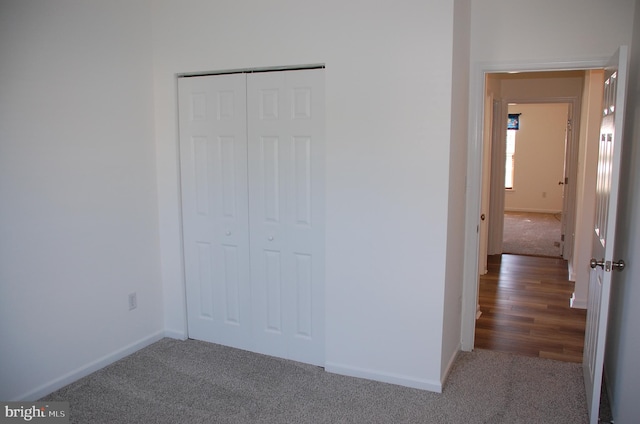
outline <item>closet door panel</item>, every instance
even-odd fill
[[[324,79],[322,69],[248,74],[247,78],[250,235],[252,285],[254,320],[254,338],[260,352],[319,365],[324,364],[324,259],[323,255],[324,168]],[[276,316],[282,324],[276,329],[272,324]]]
[[[181,183],[185,269],[189,337],[246,349],[252,348],[251,328],[252,324],[249,261],[246,113],[246,76],[241,74],[182,78],[178,80]]]

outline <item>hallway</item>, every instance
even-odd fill
[[[488,273],[480,277],[479,298],[481,317],[476,321],[475,338],[475,348],[507,352],[529,356],[554,359],[571,362],[582,362],[582,357],[586,316],[586,310],[569,308],[569,300],[573,291],[574,283],[568,280],[567,263],[561,259],[511,255],[505,254],[488,257]]]

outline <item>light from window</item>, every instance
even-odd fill
[[[505,189],[514,189],[514,162],[515,150],[516,130],[507,130],[506,147],[505,177]]]

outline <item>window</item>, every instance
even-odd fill
[[[509,113],[508,115],[507,128],[509,130],[518,130],[519,128],[519,118],[521,114],[519,113]]]
[[[517,130],[513,129],[507,130],[506,147],[505,175],[505,189],[512,190],[514,187],[514,164],[515,146],[516,134]]]

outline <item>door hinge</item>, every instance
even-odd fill
[[[565,236],[563,233],[561,236],[561,241],[564,242],[565,240]]]

